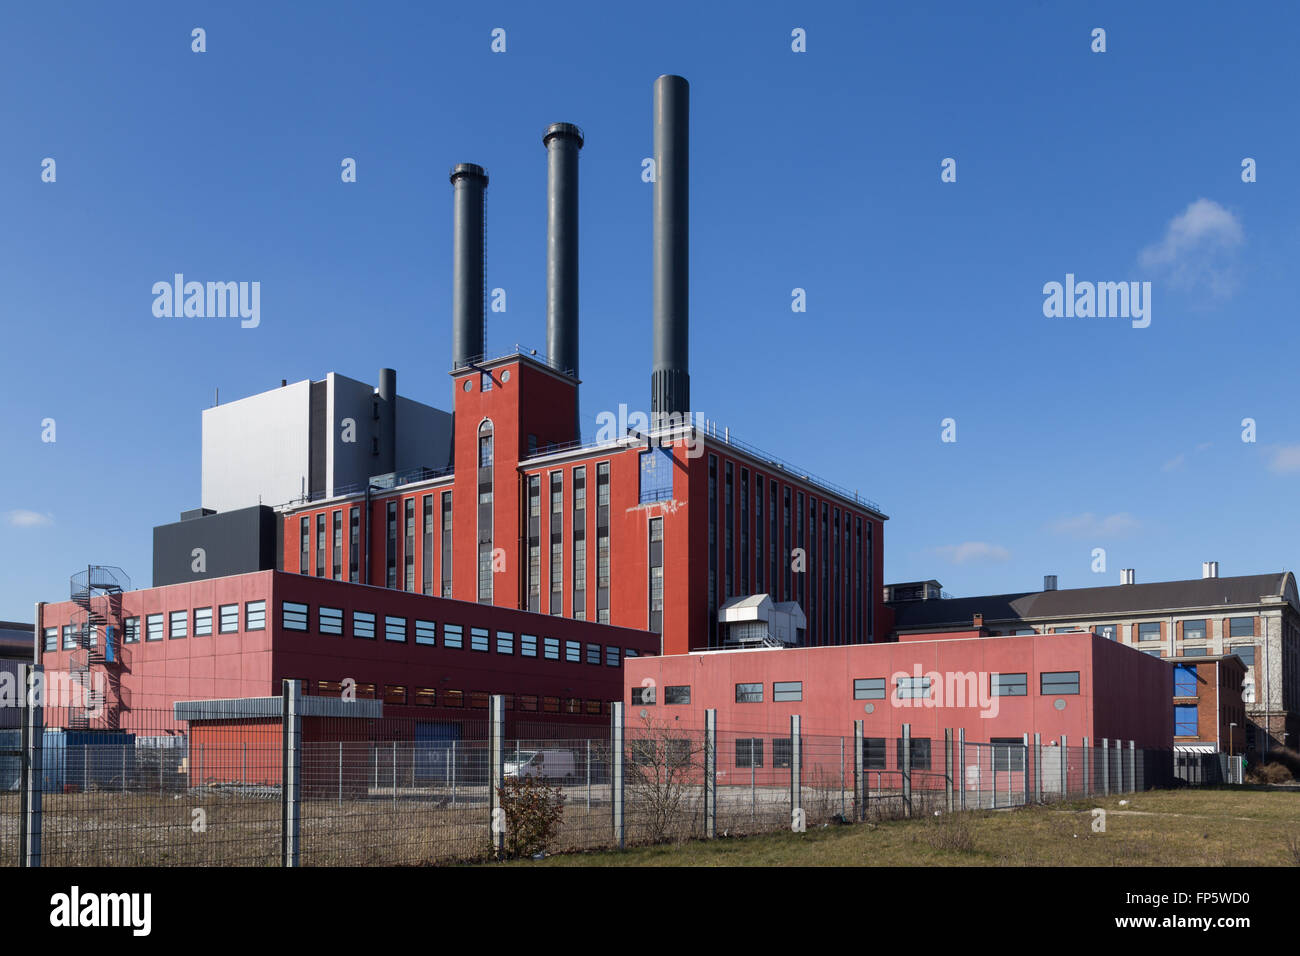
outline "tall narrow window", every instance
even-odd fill
[[[317,577],[325,577],[326,514],[322,512],[316,515],[316,552],[315,571]]]
[[[528,577],[527,610],[537,612],[540,607],[540,585],[541,569],[540,546],[541,516],[541,475],[529,475],[528,480],[528,560],[527,571]]]
[[[573,617],[578,620],[584,620],[586,616],[586,491],[585,484],[586,470],[585,466],[577,466],[574,470],[572,495],[573,499],[572,601]]]
[[[415,537],[416,533],[415,520],[415,498],[407,498],[404,504],[404,529],[405,533],[404,546],[404,590],[410,592],[415,590]]]
[[[360,525],[360,509],[357,505],[350,508],[349,525],[349,581],[355,583],[359,581]]]
[[[786,596],[777,596],[777,590],[779,586],[778,565],[778,488],[776,480],[769,480],[770,499],[769,514],[769,555],[770,573],[768,581],[768,586],[772,593],[774,601],[783,601],[788,600],[788,591]]]
[[[862,610],[862,523],[861,518],[855,516],[854,567],[854,605],[855,629],[853,635],[853,641],[861,644],[864,640]]]
[[[337,580],[342,580],[342,546],[343,542],[342,519],[342,510],[334,510],[331,515],[332,531],[332,555],[331,559],[332,579]]]
[[[550,595],[549,610],[552,615],[562,615],[563,606],[563,472],[557,471],[550,475],[550,562],[549,566],[550,586]]]
[[[422,594],[433,595],[433,551],[434,531],[433,494],[427,494],[422,497],[422,520],[423,524],[422,549]]]
[[[597,464],[597,506],[596,523],[598,568],[597,573],[597,622],[609,624],[610,616],[610,466],[609,462],[602,462]]]
[[[649,612],[648,629],[656,633],[662,633],[663,600],[663,517],[656,517],[649,520],[649,566],[648,599]]]
[[[764,588],[766,556],[764,545],[765,524],[764,519],[764,476],[755,474],[754,514],[755,544],[754,550],[755,584],[755,593],[764,593]]]
[[[791,574],[792,570],[791,552],[793,545],[793,540],[791,536],[791,491],[787,485],[783,490],[782,544],[781,557],[783,568],[783,600],[790,601],[793,595]]]
[[[733,534],[734,526],[733,475],[733,467],[731,462],[724,462],[724,584],[722,597],[724,601],[729,600],[734,594],[733,584],[734,564]]]
[[[819,575],[821,583],[821,645],[831,644],[830,621],[829,561],[828,548],[829,539],[828,528],[828,505],[823,501],[821,512],[821,560],[819,564]]]
[[[740,504],[739,555],[741,564],[740,577],[740,594],[745,595],[750,594],[750,539],[749,535],[750,513],[750,475],[748,469],[742,467],[741,471],[740,490],[741,499]]]
[[[398,585],[397,568],[398,514],[398,505],[396,501],[388,501],[386,510],[387,514],[386,531],[386,587],[396,589]]]
[[[484,421],[479,428],[478,483],[478,565],[477,598],[480,603],[491,604],[493,599],[493,525],[494,473],[493,426],[490,421]]]
[[[841,629],[841,606],[840,565],[841,550],[840,545],[840,514],[839,509],[835,507],[832,517],[832,527],[833,541],[832,554],[833,600],[833,641],[827,643],[833,643],[837,645],[843,643]]]
[[[441,593],[443,597],[452,597],[452,571],[453,567],[452,548],[452,492],[448,491],[441,494],[441,521],[440,525],[441,541],[441,555],[440,559],[441,577]]]
[[[300,566],[299,573],[305,575],[310,574],[310,519],[307,515],[300,519]]]
[[[717,611],[718,607],[718,537],[717,532],[718,518],[717,457],[711,454],[708,461],[708,629],[708,646],[713,647],[718,645]]]

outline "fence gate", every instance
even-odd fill
[[[954,802],[958,809],[990,809],[1007,808],[1024,805],[1026,796],[1026,772],[1029,767],[1028,748],[1019,742],[976,743],[968,742],[959,748],[962,758],[958,761],[954,770]]]

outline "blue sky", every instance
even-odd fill
[[[639,175],[651,147],[651,84],[659,73],[679,72],[692,82],[692,405],[744,439],[879,501],[886,511],[886,580],[937,578],[956,595],[1034,589],[1052,572],[1066,588],[1118,582],[1120,567],[1136,567],[1139,581],[1198,576],[1200,560],[1219,559],[1223,575],[1295,568],[1300,434],[1293,412],[1299,146],[1294,121],[1299,16],[1291,5],[1145,4],[971,4],[567,4],[121,4],[7,5],[0,31],[0,267],[5,309],[0,428],[0,618],[30,620],[34,600],[67,598],[67,576],[88,562],[122,565],[140,586],[150,583],[151,529],[199,503],[201,408],[332,370],[371,382],[380,366],[396,366],[404,395],[449,408],[451,164],[469,160],[489,169],[488,286],[506,288],[508,312],[488,314],[488,352],[544,346],[545,125],[560,120],[582,125],[582,360],[587,431],[600,410],[648,404],[650,353],[650,188]],[[194,279],[260,281],[262,323],[153,317],[151,286],[178,271]],[[1070,272],[1080,280],[1152,282],[1152,325],[1138,330],[1121,318],[1045,318],[1043,286]],[[357,183],[340,182],[342,158],[357,159]],[[943,158],[957,159],[957,182],[939,181]],[[1092,548],[1107,549],[1107,573],[1092,573]],[[207,53],[191,52],[192,28],[206,29]],[[807,313],[791,313],[793,288],[806,289]],[[1242,183],[1242,158],[1256,159],[1258,181]],[[791,51],[792,29],[806,29],[807,53]],[[941,442],[942,419],[956,419],[957,442]],[[1093,28],[1106,29],[1106,53],[1091,52]],[[495,27],[506,29],[506,53],[489,49]],[[41,182],[43,158],[56,160],[57,181]],[[1245,417],[1256,420],[1257,442],[1240,440]],[[56,442],[41,441],[44,418],[56,420]]]

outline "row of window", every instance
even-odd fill
[[[738,738],[735,742],[735,759],[737,768],[750,769],[764,768],[765,738]],[[863,770],[887,770],[887,738],[864,737],[863,742]],[[927,770],[931,768],[931,740],[927,738],[910,738],[910,764],[912,770]],[[788,737],[771,738],[771,767],[776,768],[791,768],[793,753],[792,738]],[[904,740],[895,737],[895,768],[902,768],[904,763]],[[636,763],[635,751],[638,741],[631,741],[632,759]]]
[[[480,709],[487,710],[491,692],[401,685],[378,685],[373,683],[319,680],[315,682],[302,681],[304,692],[318,696],[340,697],[349,690],[358,700],[381,700],[387,705]],[[608,712],[608,703],[603,700],[528,694],[503,694],[505,709],[528,712],[600,716]]]
[[[199,608],[149,614],[144,616],[144,638],[146,642],[209,636],[213,635],[214,609],[210,606]],[[239,633],[241,604],[235,603],[217,606],[215,621],[218,634]],[[242,606],[244,618],[242,631],[260,631],[266,628],[266,600],[245,602]],[[139,643],[141,639],[141,617],[133,616],[123,619],[122,643]],[[43,650],[47,652],[58,650],[59,628],[51,627],[43,630]],[[77,637],[73,624],[62,627],[62,649],[69,650],[77,647]],[[92,629],[89,642],[92,647],[97,644],[97,633]]]
[[[1040,695],[1047,696],[1079,695],[1079,671],[1063,672],[1041,672],[1040,677]],[[1028,696],[1028,673],[1023,673],[990,674],[990,691],[993,696]],[[932,692],[931,677],[904,676],[896,679],[896,699],[928,699]],[[887,691],[885,678],[865,678],[853,680],[853,696],[855,700],[884,700]],[[772,683],[772,702],[802,701],[802,681],[777,681]],[[736,683],[735,688],[735,703],[761,703],[764,699],[765,685],[761,683]],[[682,705],[691,703],[691,685],[665,685],[664,689],[664,705]],[[631,689],[631,703],[635,705],[657,704],[656,686],[644,686]]]
[[[1098,624],[1093,626],[1077,625],[1052,626],[1049,633],[1058,634],[1090,630],[1111,640],[1118,640],[1118,624]],[[1182,639],[1186,641],[1197,640],[1207,640],[1211,635],[1210,621],[1206,619],[1190,619],[1173,623],[1182,624]],[[1227,637],[1255,637],[1255,616],[1239,616],[1228,618]],[[1168,622],[1153,621],[1136,623],[1136,640],[1141,642],[1162,640],[1162,626]],[[1037,630],[1031,626],[1010,630],[1012,636],[1036,634]]]

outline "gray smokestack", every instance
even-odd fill
[[[689,191],[689,83],[680,76],[664,75],[655,80],[653,101],[655,181],[653,191],[653,328],[652,415],[687,414],[690,405],[688,359],[689,307],[688,255]]]
[[[376,474],[386,474],[396,471],[396,404],[397,400],[396,373],[394,369],[384,368],[379,371],[376,408],[377,416],[375,430],[378,443],[376,465]]]
[[[547,356],[557,370],[578,376],[579,350],[578,233],[578,157],[585,138],[577,125],[556,122],[546,129],[542,140],[548,153],[547,234]]]
[[[453,302],[453,368],[462,368],[483,358],[484,350],[484,197],[489,178],[482,167],[469,163],[456,165],[449,176],[454,189]]]

